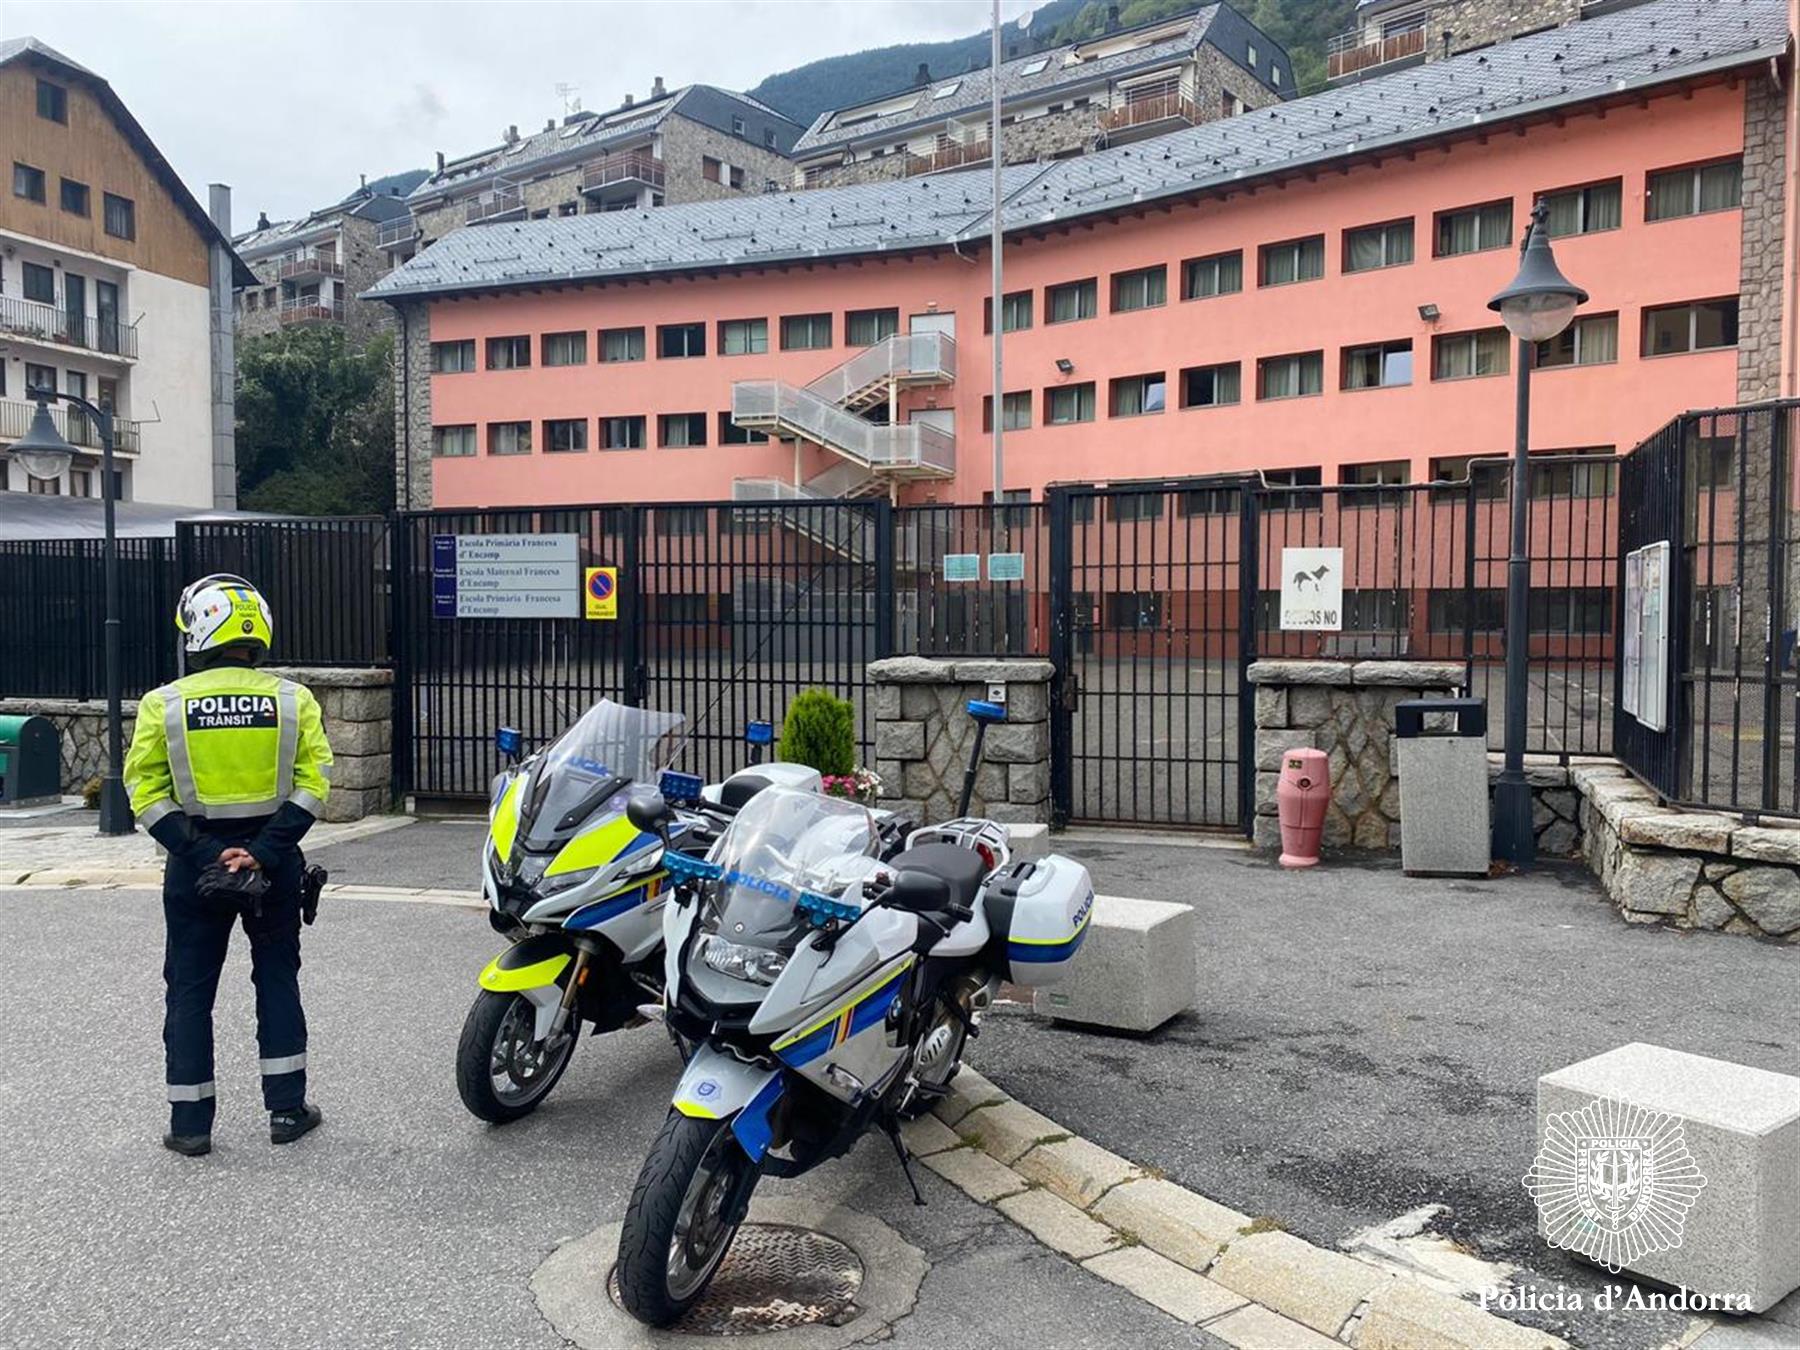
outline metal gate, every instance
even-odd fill
[[[1050,492],[1051,657],[1055,668],[1051,785],[1057,823],[1095,821],[1164,826],[1243,827],[1251,816],[1252,689],[1245,679],[1256,610],[1255,569],[1241,570],[1240,559],[1255,556],[1256,513],[1243,481],[1111,488],[1057,488]]]

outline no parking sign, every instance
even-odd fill
[[[589,620],[617,620],[617,596],[618,568],[608,567],[586,567],[584,574],[584,590],[585,618]]]

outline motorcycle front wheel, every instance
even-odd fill
[[[617,1267],[620,1299],[627,1311],[649,1326],[669,1326],[698,1301],[718,1268],[738,1230],[759,1170],[744,1152],[727,1121],[696,1119],[671,1112],[640,1172],[623,1225]]]
[[[481,990],[469,1012],[460,1037],[456,1063],[457,1088],[464,1104],[473,1115],[492,1124],[506,1124],[531,1113],[551,1091],[569,1064],[581,1026],[574,1020],[557,1036],[545,1041],[535,1040],[535,1007],[524,995]]]

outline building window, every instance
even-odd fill
[[[1347,347],[1342,354],[1342,389],[1353,390],[1409,385],[1412,381],[1413,354],[1411,340]]]
[[[848,311],[845,316],[847,345],[854,347],[866,347],[874,345],[898,333],[899,313],[896,308]]]
[[[1433,496],[1457,496],[1472,491],[1478,500],[1499,500],[1507,494],[1507,466],[1491,457],[1464,455],[1432,458],[1430,466],[1432,483],[1446,485],[1443,489],[1433,488]]]
[[[1610,446],[1534,452],[1529,457],[1528,497],[1533,498],[1603,498],[1612,496],[1616,485],[1616,464],[1609,459],[1604,461],[1577,457],[1610,456],[1614,453]]]
[[[1348,464],[1340,466],[1338,480],[1342,486],[1385,486],[1404,485],[1410,481],[1410,466],[1408,461],[1397,460],[1371,463]],[[1356,504],[1356,495],[1348,495],[1342,499],[1345,505]]]
[[[1275,286],[1319,279],[1323,276],[1324,238],[1320,236],[1262,246],[1260,253],[1260,286]]]
[[[1609,182],[1547,194],[1542,198],[1548,209],[1545,228],[1548,235],[1553,238],[1604,231],[1618,228],[1621,222],[1622,182],[1616,179]]]
[[[33,476],[26,475],[27,491],[29,495],[50,495],[59,496],[63,495],[61,482],[60,478],[52,479],[44,479]]]
[[[1653,222],[1739,207],[1742,202],[1742,160],[1734,159],[1707,165],[1680,168],[1649,174],[1647,186],[1646,220]]]
[[[1270,400],[1322,394],[1323,352],[1314,352],[1263,358],[1258,364],[1260,400]]]
[[[39,78],[36,82],[36,93],[37,115],[41,118],[66,125],[68,120],[67,99],[67,90],[61,85]]]
[[[722,183],[722,161],[708,156],[702,156],[702,170],[705,181],[716,183]]]
[[[1046,294],[1048,323],[1053,324],[1088,319],[1097,314],[1097,277],[1083,280],[1050,287]]]
[[[1263,470],[1262,475],[1265,486],[1288,489],[1316,488],[1322,485],[1322,469],[1315,467]],[[1317,510],[1322,506],[1322,493],[1315,491],[1293,491],[1274,498],[1268,504],[1276,509]]]
[[[769,438],[766,432],[742,427],[734,422],[729,412],[722,411],[718,415],[719,441],[721,445],[766,444]]]
[[[707,533],[709,510],[705,507],[657,507],[654,512],[654,530],[658,536],[699,536]]]
[[[13,192],[15,196],[41,204],[46,202],[46,178],[43,170],[18,162],[13,163]]]
[[[601,345],[600,358],[603,363],[641,361],[645,358],[646,344],[644,327],[601,330],[600,335]]]
[[[532,448],[531,424],[527,422],[488,423],[488,451],[490,455],[518,455],[529,454]]]
[[[707,442],[706,417],[704,413],[659,414],[659,445],[665,448],[684,448],[705,446]]]
[[[719,354],[726,356],[767,353],[768,347],[768,324],[765,318],[719,321]]]
[[[1545,368],[1613,363],[1618,357],[1618,316],[1613,314],[1580,317],[1558,337],[1538,344],[1535,365]]]
[[[476,370],[476,345],[473,339],[431,343],[431,368],[433,373],[464,373]]]
[[[1012,332],[1032,329],[1034,320],[1033,292],[1021,291],[1002,295],[1002,332]],[[992,334],[992,298],[984,299],[983,316],[983,334]]]
[[[1128,491],[1105,497],[1108,519],[1120,522],[1149,521],[1159,519],[1163,516],[1167,493],[1160,489],[1143,491]]]
[[[1094,421],[1095,414],[1095,384],[1087,383],[1054,387],[1045,390],[1045,425],[1062,425]]]
[[[135,206],[133,200],[105,192],[103,196],[104,228],[108,235],[128,241],[135,240]]]
[[[1112,276],[1112,311],[1126,312],[1162,306],[1166,301],[1167,266],[1159,266],[1118,273]]]
[[[606,450],[633,450],[645,448],[646,440],[646,417],[641,415],[605,417],[602,421],[602,448]]]
[[[1002,399],[1003,419],[1003,431],[1016,431],[1030,429],[1032,425],[1032,395],[1028,392],[1007,392]],[[984,396],[982,404],[983,432],[992,432],[992,396]]]
[[[1643,355],[1658,356],[1736,346],[1738,339],[1739,300],[1732,298],[1647,309],[1644,314]]]
[[[1189,300],[1241,292],[1243,283],[1243,256],[1240,250],[1187,260],[1183,264],[1183,298]]]
[[[740,166],[730,166],[728,172],[729,186],[734,189],[741,190],[747,186],[747,172]]]
[[[1105,595],[1105,625],[1108,629],[1134,631],[1154,631],[1161,627],[1162,596],[1157,592],[1116,592]],[[1116,508],[1126,499],[1113,499],[1112,505]]]
[[[1111,381],[1109,396],[1109,417],[1126,417],[1152,414],[1164,411],[1166,404],[1166,376],[1158,373],[1119,378]]]
[[[432,454],[436,457],[473,457],[476,453],[476,427],[472,424],[466,425],[440,426],[433,428]]]
[[[776,130],[772,127],[765,127],[763,133],[763,139],[765,147],[773,149],[777,144]]]
[[[1229,90],[1225,90],[1222,95],[1221,104],[1222,117],[1229,118],[1241,115],[1247,111],[1247,106],[1236,94]]]
[[[1435,225],[1435,254],[1440,257],[1457,256],[1509,245],[1512,241],[1512,201],[1505,200],[1438,213]]]
[[[705,323],[700,323],[658,325],[658,356],[664,359],[677,359],[702,357],[706,354]]]
[[[781,345],[783,350],[816,350],[828,348],[832,345],[832,316],[828,313],[785,316],[781,319]]]
[[[585,418],[573,419],[547,419],[544,423],[545,452],[569,453],[586,451],[588,447],[588,424]]]
[[[61,209],[65,212],[85,218],[91,214],[91,193],[88,185],[68,178],[61,178],[59,188]]]
[[[1237,404],[1241,396],[1241,365],[1237,362],[1190,368],[1180,371],[1181,389],[1181,408],[1207,407]]]
[[[55,274],[52,268],[29,262],[22,262],[22,283],[23,295],[26,300],[49,304],[54,304],[56,300]]]
[[[740,116],[733,115],[731,119],[732,133],[741,137],[745,134],[746,126],[744,118]]]
[[[1343,268],[1347,273],[1374,270],[1408,264],[1414,261],[1414,229],[1412,219],[1345,231]]]
[[[1433,338],[1433,360],[1432,379],[1448,380],[1506,375],[1510,366],[1510,336],[1504,328],[1492,328],[1472,332],[1438,335]]]
[[[527,336],[510,336],[487,339],[487,370],[504,370],[529,368],[531,364],[531,339]]]
[[[1235,486],[1216,487],[1187,490],[1178,493],[1177,500],[1179,513],[1185,517],[1227,514],[1238,514],[1242,499],[1240,487]]]
[[[585,330],[545,334],[542,338],[542,362],[545,367],[585,365],[587,359],[587,347]]]

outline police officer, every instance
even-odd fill
[[[124,775],[135,815],[168,854],[164,881],[166,1014],[164,1032],[171,1124],[163,1145],[188,1157],[209,1153],[215,1106],[212,1010],[232,928],[240,918],[250,943],[264,1102],[274,1144],[292,1143],[321,1123],[322,1113],[305,1099],[306,1029],[299,988],[302,866],[298,843],[323,810],[332,758],[317,702],[306,687],[255,669],[268,655],[273,627],[268,605],[252,585],[236,575],[216,574],[194,582],[181,594],[176,618],[191,673],[141,697]],[[268,884],[260,899],[237,899],[233,888],[258,889],[245,870],[261,871]]]

